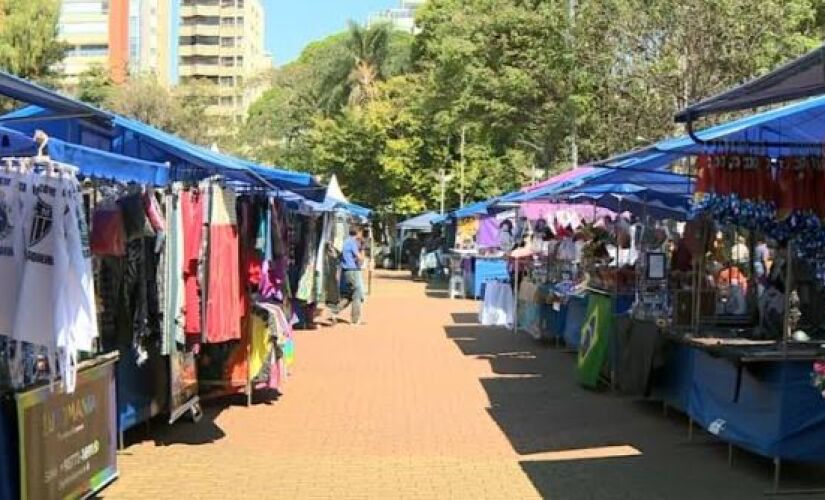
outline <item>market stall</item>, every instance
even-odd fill
[[[309,268],[313,277],[318,260],[303,234],[290,233],[289,222],[308,212],[324,190],[310,175],[263,167],[195,146],[141,123],[102,111],[0,72],[0,93],[36,104],[0,117],[0,175],[4,272],[9,284],[0,323],[0,416],[0,498],[82,497],[94,493],[116,477],[115,452],[118,434],[159,414],[168,414],[170,423],[186,413],[199,418],[199,396],[220,389],[236,390],[239,379],[249,396],[254,386],[279,389],[295,354],[292,339],[294,289],[288,280],[291,268]],[[334,209],[362,215],[368,210],[336,199]],[[51,421],[48,412],[72,410],[73,420]],[[62,426],[82,423],[83,433],[65,432]],[[298,246],[306,249],[300,260],[290,258]],[[44,302],[50,308],[17,307]],[[57,469],[49,468],[54,460],[63,462]]]

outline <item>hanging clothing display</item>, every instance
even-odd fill
[[[164,298],[164,324],[161,353],[167,355],[173,351],[170,347],[172,343],[185,344],[184,317],[185,302],[184,259],[185,252],[183,222],[181,207],[181,186],[177,184],[172,186],[172,191],[165,196],[165,207],[167,234],[164,256],[164,269],[166,284]]]
[[[184,329],[187,335],[201,337],[201,288],[199,278],[199,265],[204,227],[203,222],[204,206],[203,202],[204,196],[197,188],[183,190],[180,194],[180,209],[182,218],[184,247],[183,254],[184,304]]]
[[[75,178],[76,168],[52,163],[36,167],[23,161],[20,167],[30,171],[25,182],[19,185],[20,218],[16,218],[22,230],[22,243],[25,253],[16,290],[17,302],[12,321],[9,310],[4,311],[3,325],[13,324],[11,337],[15,340],[46,348],[52,377],[60,371],[66,392],[74,392],[79,351],[91,351],[98,334],[93,278],[90,257],[89,239],[79,184]],[[15,361],[18,365],[24,361],[21,348]],[[19,376],[22,372],[18,369],[13,371]]]
[[[315,299],[315,280],[316,276],[315,271],[317,250],[318,246],[317,241],[316,219],[310,217],[307,223],[307,227],[305,234],[304,254],[298,286],[296,293],[296,298],[307,303],[314,303]]]
[[[0,289],[0,335],[11,336],[13,331],[15,315],[18,303],[20,282],[24,260],[23,231],[23,221],[21,193],[26,192],[28,188],[28,175],[20,171],[20,167],[7,164],[0,174],[0,278],[4,284]]]
[[[206,262],[206,279],[207,287],[204,304],[204,330],[203,341],[211,343],[224,342],[241,338],[241,320],[243,316],[240,280],[239,246],[236,210],[236,195],[231,189],[225,188],[213,182],[208,187],[207,217],[208,227]]]

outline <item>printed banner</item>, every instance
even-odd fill
[[[584,323],[581,328],[578,361],[578,375],[580,383],[589,387],[595,387],[607,357],[609,340],[608,336],[613,323],[612,301],[610,296],[597,293],[590,293],[588,297],[588,305]]]
[[[46,385],[16,395],[19,439],[21,492],[21,499],[67,499],[84,498],[94,494],[117,477],[116,456],[116,401],[114,368],[117,357],[113,356],[108,360],[95,366],[79,370],[76,389],[73,394],[65,394],[62,389],[53,391]]]

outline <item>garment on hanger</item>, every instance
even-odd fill
[[[315,299],[315,281],[316,275],[315,268],[318,238],[315,219],[310,217],[306,226],[303,262],[301,268],[301,273],[296,296],[297,299],[308,303],[314,303]]]
[[[222,187],[213,182],[209,186],[208,229],[208,246],[206,262],[207,276],[207,287],[205,303],[205,319],[203,340],[212,344],[241,338],[241,320],[243,316],[242,303],[242,291],[240,283],[239,244],[236,211],[236,194],[230,189]]]
[[[180,192],[180,208],[182,217],[183,235],[183,259],[182,266],[185,291],[184,316],[184,329],[187,335],[200,336],[202,331],[201,322],[201,283],[199,279],[199,263],[201,256],[201,245],[203,236],[204,224],[203,216],[204,212],[204,196],[198,189],[187,189]]]
[[[0,289],[0,335],[12,336],[19,295],[19,291],[24,261],[23,216],[21,193],[26,192],[30,181],[27,173],[21,171],[21,166],[7,166],[5,170],[0,170],[0,279],[4,285]]]
[[[26,250],[20,283],[18,304],[14,316],[13,339],[47,348],[52,376],[59,367],[66,392],[73,392],[75,387],[78,350],[91,351],[97,334],[97,318],[88,234],[79,185],[72,170],[56,164],[49,164],[43,173],[31,174],[31,181],[21,193],[23,239]]]
[[[167,235],[165,249],[165,266],[164,270],[166,282],[164,298],[164,330],[162,339],[162,354],[166,355],[174,350],[170,348],[172,343],[185,344],[184,318],[185,293],[184,270],[184,240],[183,221],[180,202],[181,194],[181,186],[177,184],[172,186],[172,191],[165,196],[165,207]]]

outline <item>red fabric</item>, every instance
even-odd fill
[[[815,169],[812,183],[812,188],[814,191],[814,212],[821,218],[825,218],[825,163],[825,158],[817,158],[815,161]]]
[[[184,268],[183,272],[185,285],[185,334],[199,336],[201,332],[201,290],[198,275],[198,271],[203,233],[203,197],[198,191],[182,191],[180,202],[184,236]]]
[[[738,155],[728,155],[725,163],[728,180],[728,186],[730,194],[735,194],[740,197],[744,197],[743,190],[743,183],[742,181],[743,177],[742,168],[743,158]]]
[[[695,192],[698,194],[709,193],[713,191],[712,180],[712,174],[710,162],[710,157],[707,155],[701,155],[697,157],[696,164],[696,171]]]
[[[208,289],[206,308],[206,328],[205,341],[212,343],[224,342],[241,338],[241,320],[243,315],[240,276],[238,236],[236,227],[228,224],[211,224],[209,230]]]
[[[742,169],[740,183],[740,196],[744,199],[754,200],[759,199],[758,177],[760,158],[756,156],[747,156],[742,158]]]
[[[122,213],[119,206],[113,205],[112,207],[106,208],[99,208],[93,213],[90,237],[90,249],[94,255],[103,256],[122,256],[126,255],[126,236],[124,226]]]
[[[727,165],[728,157],[724,155],[712,157],[711,166],[712,164],[712,175],[714,192],[720,195],[726,195],[731,193],[730,180]]]
[[[773,202],[777,202],[777,185],[773,179],[771,163],[769,158],[765,157],[759,157],[758,161],[756,179],[756,198],[764,201]]]
[[[777,206],[778,216],[781,218],[787,217],[796,208],[797,188],[797,173],[796,169],[797,161],[796,157],[781,158],[777,179]]]
[[[817,158],[809,156],[800,158],[800,164],[798,170],[797,180],[798,192],[800,196],[799,209],[806,211],[814,211],[817,205],[816,201],[817,193],[815,181]]]

